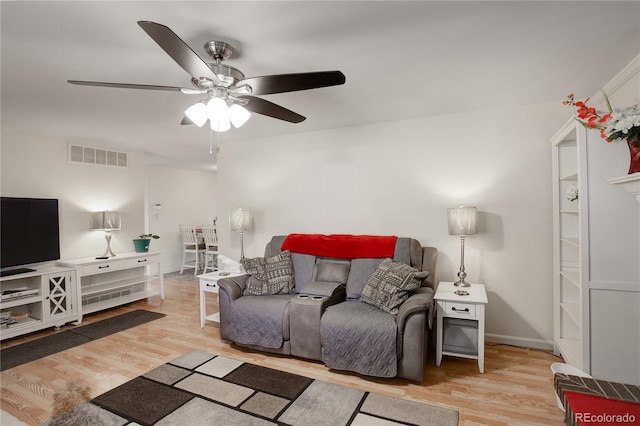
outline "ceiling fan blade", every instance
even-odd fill
[[[343,73],[339,71],[324,71],[320,72],[314,72],[265,76],[248,78],[240,82],[235,86],[240,86],[244,84],[251,86],[253,95],[264,95],[287,92],[319,88],[324,87],[344,84],[346,79]]]
[[[247,104],[243,105],[245,109],[255,113],[290,122],[295,123],[300,123],[307,118],[283,107],[269,101],[257,97],[246,95],[242,96],[237,96],[238,99],[247,100]]]
[[[118,83],[98,82],[88,81],[68,80],[68,83],[78,85],[92,86],[105,87],[115,88],[136,89],[152,90],[175,91],[183,92],[186,91],[192,91],[193,89],[169,86],[147,85],[136,84]]]
[[[207,78],[213,81],[214,83],[219,84],[220,82],[216,75],[202,59],[177,35],[172,30],[165,26],[160,24],[148,21],[138,21],[138,25],[176,62],[188,73],[195,78]]]

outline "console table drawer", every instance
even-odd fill
[[[453,316],[475,318],[476,316],[476,305],[472,304],[456,302],[445,302],[445,308],[446,316],[453,317]]]
[[[147,264],[151,264],[159,262],[159,257],[154,255],[150,255],[152,256],[148,256],[131,259],[126,259],[126,268],[130,268],[138,266],[143,266]]]
[[[92,265],[83,265],[81,276],[92,275],[107,272],[124,268],[125,266],[125,260],[110,260],[110,261]]]

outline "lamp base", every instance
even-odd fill
[[[97,257],[97,259],[109,259],[107,258],[112,257],[117,256],[112,251],[110,245],[111,239],[111,235],[110,231],[106,231],[106,235],[105,236],[107,244],[107,248],[105,252],[101,257]]]
[[[461,287],[470,287],[471,285],[467,282],[465,280],[467,276],[464,265],[464,260],[462,260],[462,265],[461,263],[460,269],[457,275],[459,279],[457,280],[459,281],[454,282],[454,286]]]
[[[470,287],[471,285],[471,284],[467,282],[463,279],[457,280],[459,281],[454,282],[454,286],[461,287]]]

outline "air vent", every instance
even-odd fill
[[[128,167],[128,155],[127,153],[108,150],[97,148],[80,146],[78,145],[69,145],[69,161],[72,162],[99,165],[117,167]]]

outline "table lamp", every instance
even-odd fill
[[[449,235],[459,235],[461,242],[461,263],[459,271],[457,275],[459,279],[454,284],[455,286],[462,287],[468,287],[471,285],[465,281],[467,275],[465,271],[464,260],[464,244],[466,235],[469,235],[477,233],[477,211],[476,207],[465,207],[461,205],[459,207],[447,209],[448,219],[448,227]]]
[[[239,208],[230,213],[230,231],[236,231],[240,233],[241,251],[241,255],[240,259],[244,259],[243,235],[245,231],[250,231],[252,227],[253,218],[252,211]]]
[[[107,248],[104,254],[100,258],[106,258],[116,256],[112,251],[110,247],[111,235],[111,231],[121,229],[121,217],[119,212],[109,211],[92,212],[91,223],[91,230],[102,230],[106,232],[105,236],[107,243]]]

